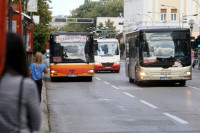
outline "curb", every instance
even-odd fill
[[[46,83],[43,79],[42,97],[42,101],[40,107],[41,105],[42,116],[42,120],[40,129],[39,133],[49,133],[49,122],[48,115],[49,113],[47,105],[47,98],[46,87]]]

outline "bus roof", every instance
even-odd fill
[[[166,31],[190,31],[190,29],[188,28],[182,28],[175,26],[143,26],[135,28],[132,32],[127,33],[127,35],[133,33],[141,31],[149,31],[157,32],[161,31],[159,32]]]
[[[77,32],[61,32],[59,33],[54,33],[50,34],[53,36],[64,35],[89,35],[89,36],[93,35],[93,33],[89,33]]]

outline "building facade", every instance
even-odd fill
[[[123,33],[126,34],[134,29],[139,26],[174,26],[186,28],[190,28],[192,31],[192,36],[196,36],[200,33],[199,29],[200,15],[199,17],[200,9],[200,0],[124,0],[124,22]]]

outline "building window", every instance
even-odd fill
[[[176,21],[177,15],[177,9],[171,9],[171,21]]]
[[[167,9],[161,9],[161,14],[160,12],[161,16],[161,21],[166,21],[166,17]]]
[[[176,21],[176,15],[177,17],[176,13],[171,13],[171,21]]]
[[[166,21],[166,13],[161,13],[161,21]]]

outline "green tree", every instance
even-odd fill
[[[38,12],[33,14],[35,15],[39,15],[40,17],[40,24],[35,24],[34,27],[34,53],[38,52],[38,51],[43,53],[43,55],[46,51],[46,44],[49,39],[49,35],[51,31],[49,24],[51,21],[52,20],[51,13],[49,10],[49,8],[50,8],[48,3],[52,1],[50,0],[38,0]]]
[[[109,19],[107,20],[109,21],[105,21],[105,27],[104,24],[100,22],[98,26],[97,25],[98,29],[103,29],[105,31],[104,36],[106,36],[108,38],[114,38],[115,37],[117,33],[116,28],[114,25],[114,22]],[[103,35],[98,35],[101,36]]]
[[[68,17],[73,18],[92,18],[95,20],[93,24],[67,24],[62,30],[68,31],[69,30],[74,31],[78,31],[89,32],[88,27],[96,27],[96,18],[99,17],[120,17],[120,13],[121,15],[123,12],[123,0],[101,0],[98,2],[91,1],[89,0],[85,0],[85,3],[74,10],[71,11],[71,16]]]

